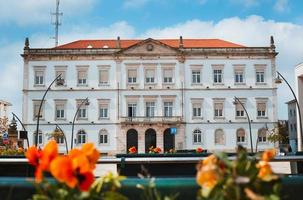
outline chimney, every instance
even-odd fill
[[[120,37],[119,35],[117,38],[116,44],[116,48],[121,48]]]
[[[270,38],[270,47],[273,49],[275,49],[274,38],[272,35]]]
[[[181,35],[180,37],[179,42],[179,48],[183,48],[184,47],[183,43],[183,39]]]
[[[27,49],[29,49],[29,41],[28,37],[25,38],[25,41],[24,46],[25,44],[24,49],[24,50]]]

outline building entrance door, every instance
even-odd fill
[[[127,142],[126,140],[127,146],[126,153],[128,153],[128,149],[134,146],[138,151],[138,133],[135,129],[131,129],[127,131]]]
[[[175,147],[175,135],[173,134],[171,134],[171,132],[170,128],[167,128],[164,132],[164,138],[163,136],[164,142],[163,140],[164,146],[164,152],[168,152],[170,149],[174,149]]]
[[[156,143],[156,131],[154,129],[150,128],[151,129],[147,129],[145,133],[145,152],[148,153],[149,151],[149,149],[152,145],[155,148],[157,144]]]

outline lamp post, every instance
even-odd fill
[[[251,124],[250,118],[248,113],[245,107],[241,101],[235,96],[234,99],[234,104],[236,105],[238,103],[241,105],[245,112],[248,120],[249,127],[250,137],[250,141],[251,151],[253,154],[253,148],[252,139]]]
[[[74,116],[72,124],[72,128],[71,139],[71,149],[73,148],[74,138],[74,124],[79,111],[83,104],[88,105],[89,105],[89,101],[88,96],[87,98],[81,101],[81,102],[77,108],[77,110]]]
[[[61,133],[64,139],[65,144],[66,148],[66,152],[68,155],[68,149],[67,140],[64,132],[58,124],[54,124],[56,125],[56,129],[58,129]]]
[[[57,81],[57,85],[62,85],[64,84],[64,80],[62,79],[61,78],[61,74],[59,74],[51,83],[48,87],[44,94],[40,103],[39,109],[38,112],[37,121],[37,125],[35,139],[35,146],[37,146],[38,140],[39,126],[40,118],[40,114],[42,106],[43,103],[47,93],[50,89],[54,82]]]
[[[283,76],[282,74],[277,71],[278,76],[277,77],[275,80],[275,83],[278,84],[282,83],[282,79],[283,79],[291,91],[295,100],[297,106],[299,118],[300,125],[299,123],[300,129],[300,131],[301,141],[297,141],[300,142],[298,146],[298,151],[301,151],[302,149],[302,143],[303,135],[302,135],[303,133],[302,128],[301,113],[300,106],[297,98],[295,94],[295,93],[292,88],[288,82]]]
[[[28,133],[24,125],[17,115],[16,114],[12,112],[13,118],[14,121],[16,117],[17,121],[18,120],[22,127],[25,135],[26,137],[27,145],[29,149],[29,142],[27,133]]]

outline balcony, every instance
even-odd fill
[[[161,116],[148,117],[142,116],[137,116],[135,117],[121,117],[121,124],[160,124],[178,124],[182,122],[182,117],[180,116],[173,116],[169,117]]]

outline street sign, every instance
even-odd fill
[[[8,138],[8,133],[6,132],[4,132],[2,136],[3,140],[9,139]]]
[[[171,135],[172,134],[176,134],[177,132],[177,128],[175,127],[171,127],[170,130]]]

